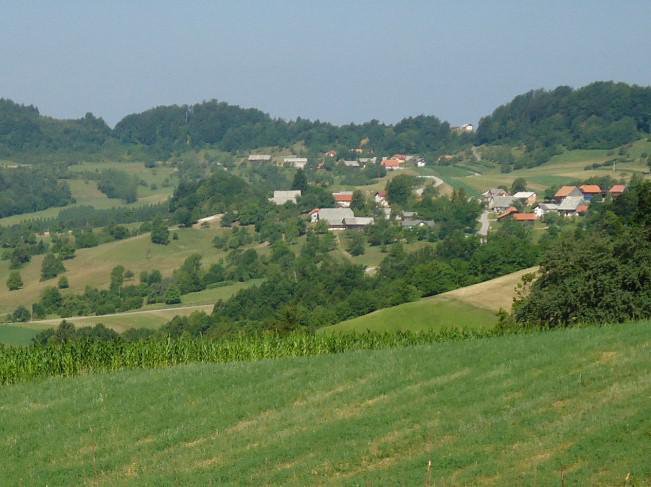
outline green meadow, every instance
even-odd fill
[[[648,485],[651,481],[649,454],[651,375],[651,322],[442,343],[400,349],[352,352],[323,356],[216,365],[190,365],[158,370],[136,370],[68,378],[57,378],[0,388],[0,436],[5,452],[0,458],[0,470],[5,485],[279,485]]]

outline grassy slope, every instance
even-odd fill
[[[164,179],[173,177],[173,169],[166,167],[147,169],[140,163],[83,163],[70,168],[71,172],[100,170],[112,168],[136,175],[149,184],[154,183],[158,185],[158,189],[152,190],[148,187],[138,186],[138,201],[129,205],[125,205],[120,199],[111,199],[99,191],[95,181],[85,181],[81,179],[71,179],[67,181],[70,187],[72,194],[76,201],[75,205],[89,205],[99,209],[110,208],[120,206],[139,206],[145,204],[159,203],[170,197],[174,188],[170,187],[165,188],[161,186]],[[10,225],[31,219],[56,217],[61,209],[60,207],[53,207],[45,210],[7,217],[0,219],[0,225]]]
[[[648,171],[648,167],[637,160],[643,152],[651,153],[651,143],[644,140],[636,141],[630,150],[630,154],[636,161],[618,164],[614,173],[611,169],[603,168],[595,170],[583,170],[586,165],[596,162],[602,162],[613,157],[608,155],[608,150],[572,150],[554,157],[548,162],[535,168],[517,170],[507,174],[502,174],[496,169],[487,170],[478,175],[463,175],[464,170],[441,167],[440,170],[457,171],[452,174],[455,178],[451,181],[458,185],[466,184],[473,187],[478,191],[484,191],[489,187],[495,187],[501,185],[510,185],[517,177],[524,177],[532,190],[542,192],[547,186],[565,184],[595,176],[611,176],[617,178],[629,179],[633,174]]]
[[[510,309],[515,287],[525,273],[532,272],[532,268],[488,281],[417,301],[387,308],[328,327],[324,328],[322,332],[343,332],[371,330],[376,331],[415,330],[450,327],[473,328],[491,327],[498,321],[495,312],[501,308]]]
[[[110,485],[335,484],[476,485],[557,485],[563,474],[567,485],[623,485],[628,472],[641,486],[651,482],[648,441],[651,428],[648,399],[651,392],[651,322],[441,344],[415,348],[225,365],[192,365],[162,370],[132,371],[0,388],[0,439],[5,447],[0,463],[5,482],[11,485],[64,485],[77,484]],[[432,461],[431,475],[427,474],[427,462]]]

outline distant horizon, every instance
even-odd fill
[[[181,102],[155,105],[145,109],[126,113],[122,116],[114,123],[109,123],[103,115],[98,113],[87,111],[76,117],[59,117],[55,115],[43,112],[37,104],[13,99],[0,95],[0,99],[4,98],[25,106],[33,106],[39,110],[39,115],[59,120],[77,120],[84,117],[86,113],[90,113],[95,117],[103,119],[111,129],[127,116],[142,113],[156,108],[162,106],[190,106],[213,101],[222,102],[234,106],[238,106],[243,109],[257,109],[268,115],[273,119],[277,119],[285,121],[294,121],[298,118],[305,120],[329,123],[338,126],[353,124],[360,125],[375,120],[386,125],[394,125],[404,119],[422,116],[433,116],[438,118],[442,122],[446,122],[453,126],[459,126],[469,122],[476,128],[481,118],[492,114],[495,109],[512,101],[514,97],[525,94],[531,91],[540,90],[552,90],[562,86],[568,86],[574,90],[576,90],[596,82],[605,82],[622,83],[634,86],[651,87],[651,85],[634,83],[618,80],[595,80],[579,86],[561,85],[550,87],[536,88],[532,88],[517,94],[505,101],[500,103],[488,112],[482,115],[476,120],[469,120],[453,123],[451,121],[441,117],[435,113],[422,113],[408,114],[395,121],[390,121],[382,120],[376,117],[372,117],[366,120],[345,122],[335,122],[318,118],[311,118],[304,116],[298,115],[292,118],[279,116],[260,109],[259,107],[233,103],[229,101],[215,98],[201,99],[203,100],[192,102]]]
[[[651,1],[578,0],[570,3],[559,0],[505,0],[496,4],[471,0],[458,4],[440,1],[412,0],[407,6],[384,0],[350,2],[306,3],[295,0],[269,3],[258,0],[213,3],[197,0],[181,4],[167,0],[132,2],[91,3],[74,0],[56,2],[6,3],[0,21],[0,52],[4,68],[0,78],[0,97],[39,107],[41,114],[61,119],[81,118],[88,111],[102,118],[112,127],[126,115],[162,105],[189,104],[215,99],[235,105],[256,108],[276,118],[319,120],[335,124],[360,123],[373,119],[392,124],[408,116],[433,115],[454,125],[474,123],[517,95],[538,88],[551,89],[561,85],[580,87],[597,80],[612,80],[645,86],[651,85],[651,66],[639,56],[647,42]]]

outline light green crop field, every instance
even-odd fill
[[[64,262],[70,286],[69,290],[63,292],[83,292],[86,285],[97,287],[108,287],[111,269],[119,264],[134,272],[136,277],[140,271],[158,269],[165,275],[170,275],[173,270],[179,267],[188,256],[194,253],[202,254],[204,265],[215,262],[224,257],[224,252],[215,248],[212,244],[212,239],[220,229],[213,227],[203,229],[175,229],[179,236],[179,240],[172,240],[165,246],[151,243],[149,233],[123,240],[107,243],[93,248],[77,250],[75,257]],[[57,279],[40,282],[40,272],[43,255],[33,257],[31,262],[20,269],[24,286],[21,290],[9,292],[5,284],[10,271],[8,261],[0,261],[0,313],[6,313],[21,305],[29,306],[38,300],[43,289],[48,286],[56,286]]]
[[[491,485],[641,485],[651,484],[649,397],[651,393],[651,322],[595,328],[573,329],[529,335],[451,342],[409,348],[221,365],[191,365],[159,370],[138,370],[73,378],[54,378],[41,382],[0,388],[0,438],[5,447],[0,466],[5,485]]]
[[[648,166],[639,160],[642,153],[651,153],[651,143],[644,139],[634,142],[628,152],[633,162],[618,163],[614,171],[610,168],[604,168],[584,170],[585,166],[594,163],[599,163],[617,156],[617,149],[614,155],[608,155],[608,150],[572,150],[553,157],[550,161],[537,167],[517,170],[507,174],[501,174],[497,168],[487,168],[483,171],[479,170],[474,175],[471,171],[455,166],[442,166],[433,168],[441,177],[454,186],[470,186],[477,192],[484,192],[487,188],[502,185],[509,186],[517,178],[522,177],[526,179],[531,190],[541,192],[549,186],[567,184],[577,180],[582,180],[595,176],[610,176],[616,179],[628,179],[635,174],[642,174],[649,171]]]

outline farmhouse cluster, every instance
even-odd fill
[[[330,150],[323,154],[325,159],[333,160],[345,167],[352,168],[362,168],[370,164],[374,165],[378,163],[388,171],[393,171],[405,169],[406,165],[410,163],[419,168],[425,167],[427,163],[424,158],[415,155],[397,154],[390,156],[376,157],[360,157],[354,160],[338,159],[336,151]],[[288,167],[293,167],[297,169],[304,169],[308,164],[308,158],[304,157],[291,156],[274,156],[270,154],[250,154],[246,160],[250,163],[273,164]],[[316,169],[323,168],[321,164]]]
[[[595,184],[584,184],[579,186],[561,186],[549,201],[538,201],[537,193],[530,191],[522,191],[511,194],[503,188],[490,188],[481,195],[489,211],[498,214],[497,219],[502,220],[508,219],[520,222],[533,222],[551,213],[567,217],[584,216],[589,210],[590,204],[597,201],[602,201],[608,197],[616,197],[622,194],[626,189],[625,185],[619,184],[614,185],[609,189],[604,189]]]

